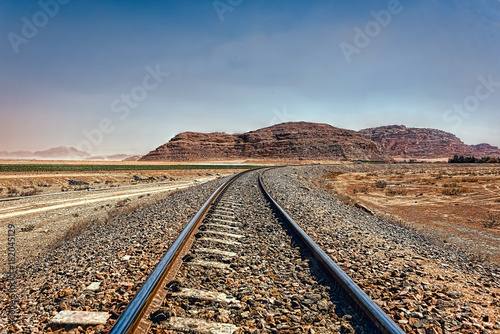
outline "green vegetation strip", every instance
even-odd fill
[[[0,164],[0,172],[85,172],[108,171],[141,171],[145,170],[149,171],[166,170],[195,170],[218,169],[250,169],[257,168],[260,166],[250,165],[171,165],[82,165],[60,164]]]

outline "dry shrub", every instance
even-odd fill
[[[453,183],[445,183],[441,186],[450,188],[452,187],[456,187],[458,186],[456,182],[451,182]]]
[[[35,187],[31,187],[33,188],[28,188],[27,190],[23,191],[18,195],[20,196],[31,196],[36,195],[41,193],[41,190]]]
[[[443,178],[443,174],[441,173],[434,173],[430,175],[432,175],[432,177],[433,177],[437,180],[439,180]]]
[[[72,225],[70,229],[66,231],[64,235],[57,240],[52,244],[52,247],[56,247],[60,245],[73,239],[84,232],[91,227],[95,225],[102,225],[108,223],[116,217],[124,215],[137,209],[143,205],[137,204],[136,205],[118,206],[108,211],[106,216],[102,217],[98,217],[90,220],[86,220],[80,221]]]
[[[327,171],[324,176],[325,178],[333,180],[336,180],[338,176],[344,174],[344,172],[338,171]]]
[[[369,190],[366,186],[362,186],[359,188],[353,188],[353,192],[354,194],[358,193],[362,193],[367,194]]]
[[[447,196],[457,196],[466,193],[470,192],[470,189],[469,189],[465,187],[451,187],[443,190],[442,193],[443,194]]]
[[[114,205],[117,207],[121,207],[125,206],[130,202],[131,202],[130,198],[126,198],[124,199],[119,201]]]
[[[388,185],[387,181],[383,180],[376,180],[374,184],[375,188],[379,188],[382,189],[386,188],[387,184]]]
[[[404,189],[396,187],[390,187],[386,189],[385,194],[388,196],[403,196],[407,194],[407,191]]]
[[[428,178],[424,178],[426,179],[422,179],[424,183],[431,185],[433,185],[437,183],[436,179]]]
[[[8,188],[7,186],[7,196],[10,197],[17,197],[19,194],[20,190],[16,187],[9,186]]]
[[[423,183],[431,185],[433,185],[437,183],[436,179],[430,178],[414,178],[416,179],[412,179],[411,182],[416,183]]]
[[[36,226],[33,224],[29,224],[25,226],[20,229],[22,233],[23,232],[29,232],[34,230]]]
[[[470,177],[466,178],[463,178],[459,181],[462,182],[477,182],[479,181],[478,178],[475,178]]]
[[[483,224],[486,228],[493,228],[500,227],[500,217],[491,213],[490,213]]]
[[[52,247],[56,247],[65,242],[67,242],[73,239],[77,236],[81,234],[91,226],[97,224],[105,222],[105,219],[101,218],[95,218],[97,219],[90,220],[86,220],[78,222],[72,225],[72,227],[66,231],[64,235],[53,243]]]

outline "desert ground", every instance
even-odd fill
[[[284,207],[326,252],[399,324],[410,333],[444,333],[449,332],[500,333],[498,269],[500,230],[498,223],[500,188],[500,165],[490,165],[337,163],[279,168],[266,172],[265,180]],[[17,306],[24,313],[18,330],[30,328],[33,332],[46,332],[48,322],[58,311],[68,309],[103,310],[114,314],[106,326],[112,326],[120,305],[126,305],[188,221],[210,194],[224,181],[223,177],[237,172],[242,169],[204,169],[138,170],[90,172],[0,172],[0,187],[17,187],[17,194],[4,192],[0,202],[0,233],[7,235],[8,224],[16,225],[16,263],[18,267]],[[102,282],[102,291],[91,298],[82,294],[86,286],[95,281]],[[0,269],[0,284],[6,284],[5,266]],[[105,329],[102,325],[99,329],[83,329],[78,332],[97,333]],[[42,188],[36,195],[18,193],[34,189]],[[70,185],[68,180],[83,181],[89,185]],[[9,300],[3,295],[2,313]],[[0,330],[4,327],[0,316]]]
[[[496,165],[413,164],[374,166],[367,170],[348,170],[331,169],[324,174],[322,182],[324,187],[341,198],[347,203],[361,208],[384,219],[431,236],[445,243],[454,244],[467,251],[473,253],[480,259],[494,262],[500,265],[500,167]]]
[[[16,241],[16,261],[19,266],[27,259],[35,257],[65,241],[69,240],[96,222],[104,222],[115,217],[162,200],[176,191],[241,171],[237,169],[174,169],[170,170],[143,170],[80,172],[0,172],[0,234],[7,235],[9,225],[15,225]],[[8,261],[0,261],[0,272],[6,269]],[[6,249],[7,238],[1,238],[0,247]],[[68,164],[71,162],[49,162],[54,163]]]

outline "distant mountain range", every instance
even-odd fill
[[[168,142],[142,157],[140,161],[152,161],[156,160],[173,161],[225,160],[254,158],[261,159],[320,160],[391,160],[395,158],[414,159],[448,159],[456,154],[479,157],[500,157],[500,148],[487,144],[467,145],[454,135],[441,130],[421,128],[408,128],[402,125],[383,126],[356,131],[337,128],[327,124],[303,122],[288,122],[240,134],[184,132],[177,135]]]
[[[37,151],[33,152],[29,151],[16,151],[12,152],[0,151],[0,159],[24,159],[47,160],[95,160],[118,161],[129,159],[128,161],[137,161],[141,157],[139,156],[127,154],[120,154],[96,156],[92,156],[87,152],[86,152],[75,149],[77,148],[60,146],[58,147],[52,148],[45,150]]]
[[[288,122],[240,134],[185,132],[178,134],[167,143],[143,156],[124,154],[93,156],[86,152],[80,151],[72,147],[59,147],[33,152],[27,151],[5,152],[0,151],[0,159],[72,160],[133,161],[182,161],[235,160],[252,158],[261,159],[310,160],[382,160],[387,161],[395,159],[446,159],[458,155],[481,157],[500,157],[500,149],[489,144],[467,145],[454,135],[441,130],[424,128],[409,128],[403,125],[382,126],[355,131],[334,127],[328,124],[304,122]]]
[[[486,157],[500,157],[500,148],[484,143],[476,145],[465,145],[459,138],[452,134],[441,130],[424,128],[408,128],[403,125],[391,125],[365,129],[358,131],[366,138],[374,141],[380,144],[392,157],[399,158],[431,159],[438,158],[449,158],[455,155],[474,156],[477,158]]]

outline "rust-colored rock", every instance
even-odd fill
[[[141,158],[142,161],[158,160],[175,161],[229,160],[233,159],[258,158],[301,160],[392,160],[382,149],[378,144],[365,138],[356,131],[337,128],[327,124],[323,124],[303,122],[288,122],[241,134],[211,133],[183,132],[177,135],[167,143]]]
[[[393,125],[364,129],[359,132],[368,139],[378,142],[391,156],[401,158],[420,158],[422,159],[449,158],[455,155],[474,156],[477,158],[484,157],[496,157],[500,156],[500,149],[489,144],[469,145],[464,144],[459,138],[452,134],[441,130],[424,128],[408,128],[402,125]]]

